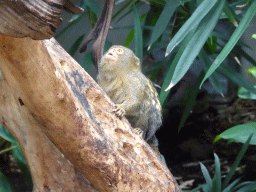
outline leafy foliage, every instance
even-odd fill
[[[18,143],[8,130],[3,127],[0,124],[0,137],[5,140],[11,143],[11,147],[8,150],[12,150],[12,153],[15,158],[15,160],[17,163],[21,171],[24,178],[31,186],[33,185],[32,178],[30,174],[30,172],[27,164],[22,153],[22,151]],[[1,153],[6,152],[7,150],[6,148],[5,150],[1,151],[0,152]],[[0,176],[3,177],[4,179],[4,176]]]
[[[240,179],[240,178],[237,179],[230,183],[231,180],[239,164],[249,145],[252,138],[251,134],[246,140],[236,159],[228,173],[224,178],[224,180],[222,179],[220,162],[219,158],[217,154],[214,154],[215,160],[215,175],[213,179],[211,178],[210,174],[204,165],[201,162],[200,165],[201,169],[206,182],[206,183],[202,185],[191,191],[192,192],[202,189],[205,192],[213,191],[216,192],[224,192],[241,191],[245,192],[245,191],[249,192],[254,191],[256,190],[256,182],[245,182],[239,183]]]
[[[10,182],[2,172],[0,172],[0,191],[10,192],[14,192],[14,190]]]
[[[163,106],[167,105],[171,88],[180,81],[190,68],[195,59],[199,61],[203,68],[194,85],[188,88],[187,96],[184,100],[185,108],[179,127],[181,129],[193,108],[199,90],[203,83],[208,79],[218,93],[224,95],[224,89],[222,84],[219,79],[220,75],[232,81],[240,87],[239,93],[241,97],[254,97],[256,93],[256,88],[242,75],[235,68],[240,67],[233,63],[230,67],[228,60],[235,57],[239,58],[243,57],[256,67],[256,61],[241,49],[246,45],[239,40],[256,13],[256,1],[242,0],[237,1],[219,0],[146,0],[142,1],[136,0],[117,0],[116,4],[118,8],[112,18],[110,34],[115,30],[126,29],[130,30],[123,44],[128,47],[134,43],[136,55],[142,60],[144,55],[155,54],[162,54],[162,58],[147,70],[152,71],[152,80],[156,78],[161,72],[165,74],[162,78],[160,94],[159,95],[160,101]],[[83,26],[84,19],[89,18],[90,25],[94,26],[100,13],[99,7],[95,0],[80,0],[79,5],[86,11],[78,15],[74,15],[70,20],[68,25],[56,34],[56,38],[61,44],[61,40],[66,41],[69,37],[69,32],[77,25]],[[237,191],[247,188],[255,187],[255,183],[248,183],[238,184],[239,180],[235,180],[229,185],[230,180],[226,180],[221,185],[220,163],[217,155],[215,155],[216,175],[214,179],[211,178],[206,168],[201,163],[201,168],[207,183],[202,188],[217,191],[229,191],[229,189],[237,189]],[[13,148],[7,149],[12,151],[28,182],[32,183],[28,168],[17,143],[9,133],[0,126],[0,136],[8,141],[12,143]],[[246,138],[254,131],[250,131],[253,124],[248,125],[239,125],[221,134],[218,138],[222,138],[231,139],[242,142],[247,146]],[[78,35],[76,40],[71,46],[69,52],[73,57],[77,52],[86,34]],[[87,52],[80,63],[88,72],[93,67],[91,52]],[[222,33],[219,29],[218,23],[224,20],[229,22],[234,28],[228,29],[230,33]],[[121,23],[126,23],[127,15],[131,15],[133,21],[133,25],[117,26]],[[140,14],[141,6],[148,7],[146,13]],[[115,43],[107,40],[105,49]],[[5,181],[4,176],[0,173],[1,180]],[[254,144],[254,135],[250,144]]]
[[[170,89],[181,80],[190,68],[194,60],[199,60],[203,67],[204,77],[200,81],[199,89],[204,82],[208,79],[218,93],[224,94],[223,86],[219,79],[220,74],[221,75],[254,94],[256,94],[256,90],[252,84],[234,68],[240,67],[228,64],[229,58],[239,58],[243,57],[256,66],[254,59],[243,51],[240,47],[245,46],[239,39],[256,13],[256,1],[251,1],[241,0],[236,2],[225,0],[192,0],[182,1],[176,0],[158,1],[150,0],[143,2],[136,0],[120,0],[115,3],[120,7],[112,17],[112,30],[109,31],[110,35],[113,30],[126,29],[130,30],[126,40],[123,44],[128,47],[134,41],[136,55],[141,59],[146,55],[165,51],[165,57],[157,62],[154,66],[154,77],[162,71],[166,71],[162,81],[162,86],[159,97],[162,105],[166,104],[169,97]],[[73,16],[68,26],[56,35],[57,39],[64,35],[67,31],[71,30],[73,25],[76,24],[89,15],[93,15],[93,19],[100,14],[95,1],[90,1],[80,0],[80,5],[87,11],[77,16]],[[225,20],[230,22],[234,27],[226,33],[220,32],[218,24],[220,20]],[[80,36],[71,47],[70,53],[74,56],[84,36]],[[132,15],[135,25],[115,27],[122,22],[124,23],[128,15]],[[179,129],[182,127],[188,116],[188,108],[186,108]],[[195,103],[196,93],[188,103],[190,111]],[[140,16],[139,11],[142,6],[148,6],[148,11]],[[92,26],[94,25],[95,19],[90,20]],[[108,45],[115,43],[108,41]],[[84,57],[89,58],[87,53]],[[81,63],[82,67],[85,64]]]
[[[256,133],[255,126],[256,128],[256,123],[249,123],[247,124],[237,125],[231,128],[226,130],[216,137],[215,142],[222,138],[238,142],[245,143],[248,137],[253,134],[250,144],[252,145],[256,145]]]

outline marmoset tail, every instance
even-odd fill
[[[153,86],[152,82],[142,73],[141,68],[140,61],[130,49],[120,46],[115,45],[110,48],[105,54],[102,59],[99,66],[99,71],[98,78],[99,84],[117,106],[115,113],[121,118],[124,114],[134,128],[139,128],[142,132],[143,137],[150,145],[158,150],[157,146],[158,146],[156,138],[155,133],[162,123],[162,119],[161,106],[159,101],[157,92]]]

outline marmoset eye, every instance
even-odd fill
[[[119,54],[123,54],[124,53],[123,49],[117,49],[117,53]]]

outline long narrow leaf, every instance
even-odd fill
[[[0,137],[1,137],[6,140],[12,143],[16,142],[16,141],[12,134],[5,128],[1,125],[0,126]]]
[[[239,183],[240,179],[239,177],[238,179],[237,179],[227,186],[222,192],[228,192],[232,191],[232,189],[235,185]]]
[[[241,160],[246,151],[247,150],[250,143],[251,139],[253,135],[252,133],[249,138],[248,138],[246,142],[243,146],[238,155],[230,170],[225,179],[223,183],[223,188],[226,188],[232,177],[234,175],[235,171]]]
[[[200,165],[204,178],[206,181],[207,186],[209,190],[212,189],[212,180],[208,171],[206,167],[200,162],[199,161]]]
[[[114,22],[117,23],[124,19],[126,17],[133,12],[134,9],[132,5],[130,8],[130,9],[121,16]],[[141,3],[136,3],[139,1],[135,0],[132,2],[134,6],[135,4],[138,10],[143,4]]]
[[[223,11],[224,11],[225,14],[231,23],[236,27],[238,26],[238,21],[237,23],[238,19],[237,16],[234,11],[229,5],[226,1],[226,3],[225,6]]]
[[[256,100],[256,94],[254,94],[249,91],[243,87],[239,87],[238,89],[237,96],[242,99],[251,99]],[[256,86],[254,86],[255,87],[256,89]]]
[[[86,14],[86,12],[84,12],[80,14],[76,19],[71,21],[70,23],[59,32],[54,36],[57,40],[59,40],[61,36],[65,34],[68,30],[71,30],[73,26],[75,26],[80,20],[81,22],[81,18],[82,20]]]
[[[235,1],[229,5],[232,7],[235,7],[243,5],[242,6],[247,3],[248,3],[248,0],[239,0]]]
[[[234,69],[230,67],[224,62],[217,70],[217,72],[234,82],[236,84],[247,89],[249,91],[255,94],[256,94],[256,90],[251,82],[244,76],[240,73],[238,72]]]
[[[129,46],[133,39],[135,34],[135,30],[133,25],[132,29],[128,35],[126,41],[124,45],[125,47],[129,47]],[[141,22],[145,19],[146,15],[147,14],[143,14],[140,18],[140,22]]]
[[[256,190],[256,182],[252,182],[251,184],[247,184],[239,189],[240,190],[236,190],[236,192],[255,192]]]
[[[90,70],[93,70],[93,61],[92,52],[89,52],[85,54],[81,62],[80,63],[80,64],[85,70],[86,71],[90,74],[92,74],[92,71]]]
[[[84,1],[84,2],[95,15],[96,13],[96,15],[98,18],[101,12],[101,8],[100,10],[99,7],[97,3],[93,0],[89,0],[91,1]]]
[[[133,28],[129,33],[126,40],[124,45],[125,47],[129,47],[129,46],[132,41],[134,37],[134,33],[135,35],[134,30]]]
[[[180,4],[180,0],[168,0],[166,3],[164,8],[161,14],[158,19],[153,31],[152,34],[149,45],[148,49],[150,49],[151,45],[159,38],[166,28],[174,12],[179,5]]]
[[[180,29],[172,39],[167,47],[166,53],[166,57],[182,40],[183,40],[191,30],[198,26],[198,25],[201,21],[206,15],[213,7],[216,4],[217,0],[205,0],[199,5],[192,15]]]
[[[223,95],[223,89],[222,84],[219,80],[219,76],[216,72],[212,74],[213,75],[209,77],[210,82],[221,95]],[[211,62],[210,58],[209,60],[209,54],[208,56],[205,50],[201,50],[200,54],[199,55],[200,60],[201,60],[204,67],[205,72],[209,69]]]
[[[190,67],[205,43],[214,28],[215,27],[220,16],[225,3],[225,0],[220,0],[201,22],[197,30],[186,47],[175,69],[173,77],[171,81],[170,85],[174,85],[183,77]]]
[[[214,153],[215,163],[215,177],[213,179],[213,191],[216,192],[221,192],[221,170],[219,156],[218,158],[217,154]]]
[[[83,40],[85,35],[82,35],[74,42],[69,51],[69,54],[73,57],[80,46]]]
[[[194,33],[194,30],[192,30],[185,38],[182,42],[176,55],[171,65],[168,70],[168,71],[165,75],[165,76],[162,87],[159,97],[161,104],[163,105],[170,91],[171,90],[166,90],[169,84],[173,76],[175,68],[176,67],[179,60],[183,52],[191,38]]]
[[[232,189],[234,190],[232,191],[236,191],[237,192],[238,190],[239,189],[252,184],[255,184],[255,182],[251,181],[246,181],[241,183],[240,183]]]
[[[242,48],[238,47],[239,48],[234,49],[234,53],[237,54],[239,54],[253,65],[256,66],[256,62],[252,57],[252,55],[255,53],[253,53],[250,55],[245,52]]]
[[[14,157],[16,162],[17,162],[19,169],[20,169],[23,176],[26,181],[32,186],[33,186],[32,176],[31,176],[29,168],[27,163],[26,162],[25,157],[23,155],[21,148],[17,142],[16,143],[12,143],[12,146],[18,146],[16,147],[12,150],[12,152]]]
[[[12,186],[12,184],[5,175],[1,172],[0,173],[0,191],[5,192],[15,192],[15,191]]]
[[[120,10],[112,16],[112,20],[116,19],[119,15],[123,13],[125,9],[126,9],[130,6],[136,1],[134,0],[130,0],[132,1],[128,1],[124,6],[122,6]]]
[[[223,76],[232,81],[240,87],[242,87],[251,92],[252,93],[256,94],[256,90],[252,83],[244,76],[240,73],[236,71],[236,70],[230,67],[226,61],[224,61],[224,63],[218,67],[220,68],[217,69],[217,73],[221,74]],[[208,58],[207,56],[207,61],[208,59],[211,63],[214,60],[210,54]],[[209,64],[205,63],[203,64],[207,64],[207,67],[209,67]]]
[[[256,1],[252,1],[252,2],[249,8],[243,17],[240,23],[232,35],[230,39],[219,55],[217,57],[213,63],[210,68],[207,72],[201,84],[202,87],[203,82],[215,71],[227,56],[236,44],[251,21],[255,15],[256,13]]]
[[[193,107],[195,103],[196,98],[198,93],[200,84],[203,78],[205,73],[202,71],[199,76],[194,86],[192,86],[189,90],[187,98],[188,98],[185,103],[185,108],[183,114],[182,112],[182,116],[178,129],[179,132],[181,128],[182,128],[188,117],[191,113]]]
[[[6,148],[0,151],[0,155],[13,149],[17,147],[18,146],[12,146],[8,148]]]
[[[25,179],[29,184],[33,185],[32,180],[32,178],[29,171],[28,165],[26,164],[26,160],[25,160],[20,147],[18,143],[8,130],[4,128],[4,127],[0,125],[0,137],[4,138],[6,140],[10,141],[12,144],[11,149],[12,147],[12,152],[16,161],[17,162],[20,169]]]
[[[141,61],[142,61],[143,53],[143,44],[142,31],[141,26],[140,19],[137,9],[135,5],[133,5],[133,16],[134,20],[135,34],[135,53],[140,60]]]

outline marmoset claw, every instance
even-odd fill
[[[142,129],[138,128],[134,128],[134,130],[138,135],[142,137],[143,136],[143,132]]]
[[[114,110],[112,111],[120,118],[122,118],[125,114],[125,110],[120,106],[122,105],[116,105]]]

